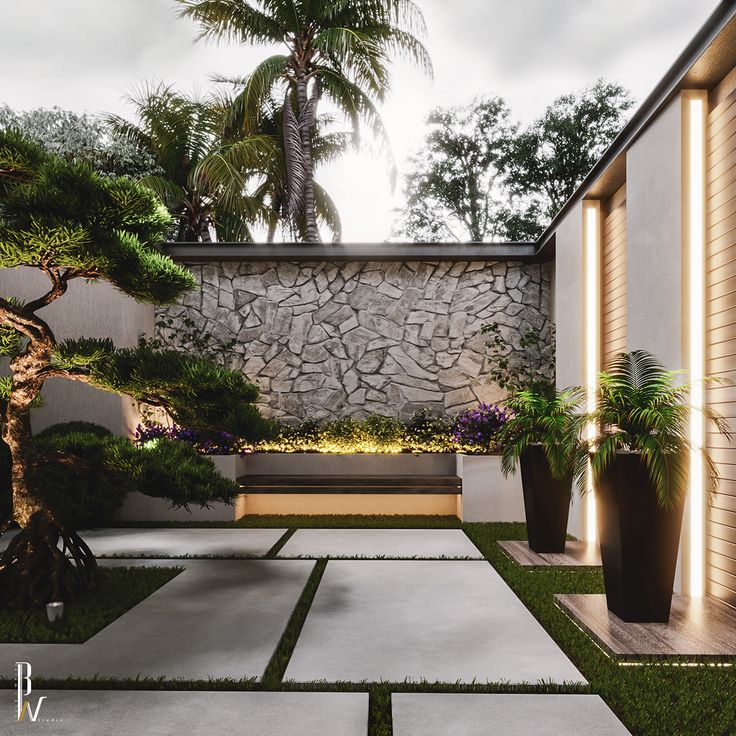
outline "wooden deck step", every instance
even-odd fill
[[[462,491],[462,480],[457,476],[384,476],[380,475],[360,476],[319,476],[311,475],[297,476],[252,475],[239,477],[238,481],[243,493],[250,494],[349,494],[394,495],[410,494],[415,495],[460,495]]]

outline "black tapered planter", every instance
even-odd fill
[[[684,499],[673,509],[663,510],[658,505],[655,491],[639,453],[619,453],[596,487],[597,515],[601,554],[608,609],[622,620],[629,622],[668,622],[670,611],[684,505]]]
[[[543,447],[535,444],[527,446],[521,455],[520,463],[529,548],[538,553],[564,553],[571,494],[572,479],[557,480],[553,477]]]

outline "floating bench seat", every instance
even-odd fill
[[[270,494],[287,493],[402,494],[462,494],[462,480],[457,476],[384,476],[380,475],[360,476],[315,476],[311,475],[297,476],[292,475],[282,476],[272,476],[244,476],[238,479],[241,489],[246,493]]]
[[[327,476],[309,475],[245,475],[237,479],[241,489],[241,511],[248,514],[372,514],[457,515],[461,509],[462,481],[458,475],[332,475]]]

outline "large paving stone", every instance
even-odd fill
[[[0,719],[0,735],[23,734],[44,734],[56,736],[165,736],[233,736],[366,736],[368,715],[368,694],[362,693],[210,692],[60,691],[34,691],[30,698],[34,708],[39,696],[46,696],[39,718],[56,719],[52,722],[13,722],[12,716],[15,711],[15,691],[5,691],[2,697],[4,705]]]
[[[278,557],[333,558],[451,558],[482,559],[482,555],[461,529],[302,529],[297,531],[287,542],[279,553]]]
[[[249,558],[264,556],[285,533],[287,529],[238,529],[152,528],[131,528],[127,529],[104,529],[85,531],[80,534],[97,557],[157,558],[172,557],[176,558],[199,557]],[[17,531],[9,531],[0,538],[0,551],[4,550]]]
[[[393,736],[489,736],[567,736],[626,736],[630,734],[600,697],[591,695],[460,694],[393,694],[392,699],[393,723]]]
[[[309,561],[259,560],[134,561],[110,560],[104,562],[112,566],[135,564],[166,566],[174,564],[185,568],[181,574],[83,644],[0,644],[0,672],[11,672],[17,660],[30,661],[37,675],[49,677],[156,677],[192,679],[261,677],[284,631],[313,566]]]
[[[585,682],[583,677],[490,565],[479,561],[329,561],[285,676],[298,682],[325,679],[329,681],[386,681],[421,680],[451,682],[491,681],[536,682],[542,679],[560,683],[566,681]]]
[[[105,529],[82,532],[82,536],[96,556],[115,556],[136,558],[145,557],[259,557],[265,555],[284,534],[287,529],[231,529],[153,528],[149,529]]]

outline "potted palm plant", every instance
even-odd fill
[[[668,371],[651,355],[643,350],[617,355],[607,371],[600,374],[597,407],[589,418],[600,429],[588,448],[596,496],[599,536],[608,609],[626,622],[668,622],[669,616],[685,498],[689,482],[689,458],[694,446],[687,437],[692,409],[689,402],[690,384],[681,380],[681,371]],[[707,452],[702,451],[708,493],[715,493],[718,481],[717,468]],[[725,437],[731,438],[724,418],[711,409],[703,408],[704,417]]]
[[[503,431],[502,471],[506,477],[516,472],[516,464],[520,465],[529,547],[537,553],[558,553],[564,551],[574,471],[577,466],[576,457],[581,451],[579,436],[584,416],[579,409],[584,395],[579,387],[557,392],[550,386],[548,390],[523,390],[510,397],[506,402],[512,414]]]

